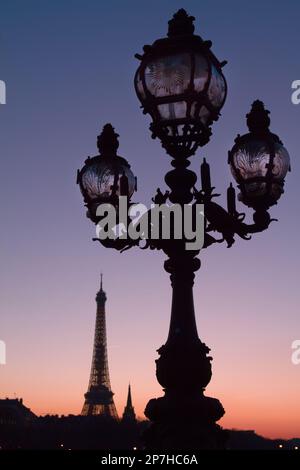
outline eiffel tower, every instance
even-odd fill
[[[97,415],[111,418],[117,420],[119,419],[113,398],[113,394],[110,383],[109,374],[107,354],[106,327],[105,302],[107,298],[106,294],[103,290],[103,286],[102,273],[101,276],[101,280],[100,289],[96,296],[97,309],[96,318],[93,355],[88,391],[85,395],[85,400],[81,414],[81,415],[86,416]]]

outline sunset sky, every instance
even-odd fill
[[[267,437],[300,437],[300,367],[291,363],[292,341],[300,338],[300,259],[299,238],[300,164],[299,155],[300,107],[291,103],[291,82],[300,78],[299,27],[300,4],[298,0],[279,2],[267,0],[240,1],[172,0],[2,0],[0,10],[0,77],[7,85],[7,104],[0,107],[0,206],[1,222],[0,241],[1,259],[0,282],[0,337],[7,345],[7,365],[0,365],[0,398],[19,396],[37,414],[80,413],[89,378],[96,307],[95,294],[99,288],[100,272],[104,272],[104,288],[107,294],[107,321],[110,376],[119,414],[123,413],[129,380],[137,413],[141,418],[147,401],[163,393],[155,377],[156,350],[166,341],[170,314],[171,290],[168,275],[163,269],[164,254],[133,249],[121,255],[92,241],[96,229],[85,216],[85,210],[76,180],[76,172],[87,156],[97,154],[96,137],[105,123],[111,122],[120,136],[119,153],[129,161],[138,180],[138,192],[133,200],[149,204],[158,186],[165,190],[164,175],[170,168],[170,159],[148,130],[150,119],[143,115],[133,87],[133,77],[138,64],[133,54],[142,52],[142,46],[166,35],[168,21],[177,9],[183,7],[196,18],[196,33],[213,41],[213,51],[220,60],[229,60],[224,72],[228,85],[228,96],[219,121],[214,124],[212,141],[192,158],[192,168],[199,174],[200,157],[205,156],[211,165],[213,183],[223,195],[218,202],[225,203],[226,188],[232,179],[227,163],[227,154],[237,134],[246,132],[245,117],[253,100],[260,98],[271,112],[271,130],[280,136],[291,156],[292,172],[287,177],[285,194],[270,214],[280,220],[250,241],[238,240],[230,250],[224,245],[213,246],[201,254],[202,266],[195,281],[195,305],[200,338],[210,347],[213,358],[213,377],[205,394],[219,398],[227,412],[219,424],[228,428],[251,429]]]

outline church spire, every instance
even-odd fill
[[[124,411],[122,419],[123,422],[130,423],[136,423],[136,417],[133,405],[132,404],[131,387],[129,382],[128,390],[127,401]]]
[[[130,382],[128,388],[127,404],[126,406],[129,408],[132,408],[132,404],[131,389]]]

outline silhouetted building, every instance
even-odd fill
[[[286,440],[282,439],[269,439],[262,436],[258,434],[253,430],[228,430],[229,438],[227,444],[227,449],[238,450],[300,450],[300,439],[295,438],[295,439]]]
[[[38,417],[23,405],[22,399],[1,399],[0,404],[0,449],[57,449],[73,450],[77,449],[120,450],[144,449],[143,435],[150,426],[150,421],[136,421],[133,426],[132,421],[118,421],[114,419],[106,419],[105,415],[78,416],[70,415],[66,416],[50,415]],[[285,440],[281,439],[267,439],[258,435],[253,431],[228,430],[229,438],[226,448],[234,450],[238,449],[253,450],[259,449],[270,450],[300,450],[300,439]],[[126,408],[133,410],[131,396],[129,392]]]
[[[106,294],[103,290],[102,279],[102,273],[101,275],[101,280],[100,289],[96,296],[97,309],[94,342],[93,356],[88,390],[85,396],[85,400],[81,415],[86,416],[93,416],[98,415],[105,417],[109,417],[118,420],[117,411],[114,402],[110,384],[107,353],[106,324],[105,303],[107,298]]]
[[[35,414],[28,408],[23,405],[23,399],[11,399],[8,398],[4,399],[0,399],[0,425],[28,424],[30,424],[33,420],[37,418]]]
[[[122,421],[128,423],[136,423],[136,417],[133,405],[132,406],[131,388],[129,383],[128,390],[127,403],[124,410],[123,414]]]

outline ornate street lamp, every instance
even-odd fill
[[[95,213],[99,204],[106,203],[117,205],[119,196],[127,196],[129,200],[136,189],[136,179],[131,170],[129,164],[123,157],[117,156],[117,150],[119,146],[118,137],[111,124],[106,124],[103,128],[102,133],[98,136],[97,143],[99,154],[92,158],[88,157],[83,168],[77,173],[77,182],[80,186],[81,191],[88,209],[87,215],[92,221],[97,222],[100,220]]]
[[[229,161],[232,173],[238,184],[241,191],[239,198],[244,204],[255,209],[263,207],[267,209],[271,206],[275,204],[283,192],[284,183],[284,179],[287,173],[290,169],[290,161],[288,152],[284,147],[278,136],[272,134],[269,130],[270,121],[269,116],[269,111],[265,110],[264,104],[258,100],[253,103],[251,111],[247,116],[247,122],[250,133],[242,136],[238,135],[233,148],[229,153]]]
[[[211,124],[218,119],[220,110],[225,102],[227,90],[226,82],[221,70],[227,61],[220,63],[210,49],[212,45],[211,41],[203,41],[201,37],[194,35],[194,17],[187,15],[184,9],[180,9],[169,22],[168,37],[155,41],[152,46],[144,46],[144,54],[135,56],[142,61],[135,75],[135,88],[145,113],[149,113],[153,120],[151,127],[153,138],[159,137],[163,146],[171,156],[189,157],[194,154],[198,147],[206,144],[209,140],[211,133]]]
[[[197,175],[187,168],[190,164],[189,159],[199,146],[207,144],[211,133],[211,125],[218,117],[226,97],[226,82],[221,70],[222,65],[210,51],[211,43],[194,35],[193,17],[189,17],[184,10],[179,10],[169,23],[168,38],[158,40],[151,46],[144,46],[144,56],[137,56],[142,61],[135,76],[135,87],[145,113],[150,113],[152,120],[151,129],[154,137],[159,137],[163,146],[172,158],[173,169],[166,174],[165,181],[171,191],[164,194],[159,190],[153,201],[159,204],[168,201],[179,204],[204,204],[205,214],[205,236],[203,249],[226,240],[228,248],[232,246],[236,235],[244,239],[250,239],[252,234],[267,229],[272,220],[267,209],[277,202],[283,190],[284,179],[289,168],[289,156],[278,137],[269,131],[270,120],[262,102],[256,100],[246,118],[250,133],[236,139],[234,147],[229,153],[229,164],[241,192],[239,199],[254,210],[252,225],[244,223],[245,214],[239,213],[236,206],[235,190],[231,183],[227,191],[227,211],[212,200],[218,195],[213,192],[209,165],[204,159],[201,165],[201,188],[196,190]],[[163,266],[170,275],[173,293],[170,327],[167,341],[158,351],[159,357],[156,361],[156,376],[165,393],[163,397],[150,400],[144,414],[153,422],[144,438],[149,449],[185,449],[218,448],[224,446],[224,432],[216,423],[225,413],[219,400],[203,395],[212,375],[210,349],[199,339],[195,318],[193,295],[194,274],[200,267],[199,250],[188,251],[185,246],[186,240],[185,236],[181,239],[151,239],[144,245],[145,240],[116,239],[108,242],[99,239],[100,243],[121,251],[139,244],[142,248],[161,249],[168,257]],[[105,126],[101,139],[106,142],[105,148],[100,148],[100,156],[87,160],[85,166],[78,174],[78,182],[89,210],[88,216],[97,224],[96,205],[109,201],[118,206],[118,196],[125,194],[129,201],[134,190],[134,178],[127,162],[116,155],[118,145],[117,136],[110,127]],[[109,183],[103,184],[103,175],[108,175]],[[115,167],[111,162],[119,162]]]

